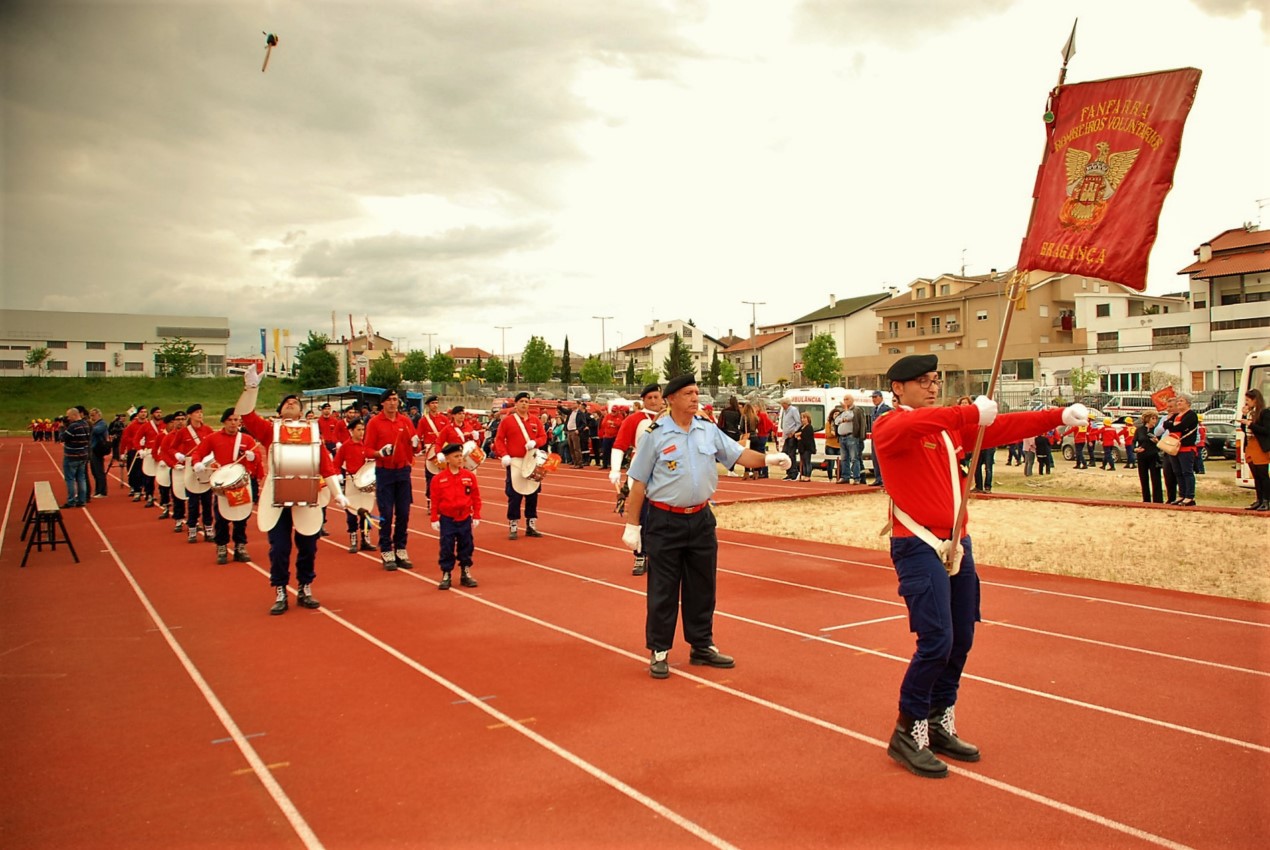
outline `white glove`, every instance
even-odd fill
[[[1088,426],[1089,422],[1089,409],[1084,405],[1079,403],[1075,403],[1064,408],[1062,416],[1062,421],[1065,425],[1072,426]]]
[[[974,406],[978,408],[979,414],[979,425],[985,427],[991,425],[997,416],[999,411],[999,407],[997,402],[980,394],[973,402]]]
[[[624,529],[622,537],[623,544],[635,552],[640,551],[641,545],[641,525],[635,525],[627,524]]]
[[[781,453],[770,453],[765,456],[765,462],[767,466],[776,466],[783,470],[788,470],[791,466],[791,461],[788,455]]]
[[[261,376],[257,370],[254,363],[244,372],[244,386],[247,388],[257,388],[261,381]]]
[[[482,520],[473,517],[472,524],[473,529],[478,528]]]
[[[504,454],[500,459],[501,464],[505,467],[509,467],[512,465],[513,459],[510,455]]]
[[[244,452],[243,458],[249,462],[253,462],[257,459],[253,450],[248,450]]]
[[[411,436],[411,442],[412,448],[417,449],[419,448],[420,442],[417,434]]]
[[[621,480],[621,471],[620,467],[612,467],[608,477],[612,485],[616,488],[620,488]]]
[[[350,503],[344,494],[338,490],[334,490],[333,493],[333,501],[340,509],[347,509]]]
[[[433,531],[439,531],[440,527],[439,521],[431,523],[431,527]]]
[[[379,457],[387,457],[392,455],[393,451],[393,446],[391,443],[380,448],[377,453]]]
[[[193,469],[198,473],[203,474],[207,469],[207,465],[203,462],[199,462],[194,464]]]
[[[531,452],[535,451],[537,447],[535,442],[531,440],[526,442],[526,451]]]
[[[335,449],[335,453],[338,453],[342,447],[342,442],[337,442]]]
[[[186,459],[186,455],[179,452],[177,452],[174,456],[178,463],[184,463]]]

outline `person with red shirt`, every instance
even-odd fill
[[[439,398],[435,395],[429,395],[425,400],[424,406],[416,426],[416,430],[425,454],[425,494],[430,498],[431,482],[435,474],[428,464],[438,465],[437,449],[441,432],[449,423],[449,418],[439,411]]]
[[[447,465],[434,479],[432,504],[430,510],[431,528],[440,533],[439,564],[443,575],[437,589],[449,590],[451,586],[451,574],[457,560],[461,572],[460,582],[463,587],[474,588],[479,584],[470,574],[474,549],[473,531],[481,521],[481,502],[479,485],[474,472],[463,467],[462,445],[451,443],[440,449]]]
[[[599,423],[598,434],[600,441],[599,459],[604,469],[611,469],[611,453],[616,437],[625,418],[626,409],[622,407],[615,407],[607,411]]]
[[[1087,442],[1089,438],[1089,430],[1087,426],[1069,426],[1061,433],[1064,438],[1070,434],[1073,438],[1073,443],[1075,464],[1074,469],[1083,469],[1087,468],[1085,451]]]
[[[282,615],[288,610],[287,586],[290,579],[290,561],[293,539],[296,552],[297,603],[303,608],[318,609],[321,603],[312,595],[312,584],[316,578],[315,561],[321,522],[320,515],[311,525],[307,514],[319,509],[308,506],[265,506],[263,495],[258,509],[258,526],[267,533],[269,541],[270,582],[275,594],[270,615]],[[244,390],[233,409],[243,418],[243,430],[259,442],[263,451],[272,452],[273,425],[255,412],[261,377],[253,364],[244,375]],[[337,506],[344,509],[349,503],[339,488],[338,472],[333,460],[318,440],[318,473],[325,481]],[[289,394],[284,396],[276,409],[284,424],[298,422],[302,417],[301,406],[297,395]],[[270,478],[273,474],[272,465],[265,463],[267,473],[263,493],[272,489]],[[306,512],[297,519],[296,510]]]
[[[642,437],[664,408],[664,402],[659,384],[654,383],[645,386],[641,392],[642,409],[626,416],[613,441],[608,456],[609,480],[620,492],[622,488],[622,473],[623,461],[628,450],[632,452],[632,458]],[[646,554],[641,548],[634,551],[633,576],[645,575],[647,563]],[[646,502],[637,521],[641,526],[645,523],[647,511]]]
[[[142,404],[132,416],[122,435],[120,443],[120,449],[124,456],[127,479],[129,487],[129,496],[133,502],[139,501],[142,496],[141,486],[142,478],[140,465],[141,461],[138,457],[139,441],[141,430],[148,418],[148,409]]]
[[[529,393],[522,391],[515,396],[513,412],[503,418],[495,438],[495,451],[506,470],[505,493],[508,499],[507,517],[509,524],[509,539],[517,539],[522,500],[527,524],[526,537],[542,537],[537,527],[537,506],[541,487],[524,496],[514,489],[511,479],[513,463],[517,465],[528,455],[532,455],[547,442],[547,436],[540,417],[529,413]]]
[[[381,519],[379,546],[384,569],[390,571],[413,568],[407,553],[410,507],[412,503],[412,471],[414,455],[420,444],[420,439],[410,418],[400,411],[400,398],[395,390],[389,389],[381,397],[381,412],[372,417],[366,427],[365,446],[376,455],[376,497]]]
[[[164,417],[165,431],[154,451],[154,456],[160,471],[155,477],[159,482],[159,504],[162,510],[157,519],[163,520],[171,517],[178,501],[175,495],[171,483],[171,471],[174,463],[170,453],[170,448],[174,433],[186,423],[185,411],[179,410]],[[165,477],[169,484],[161,483]],[[182,517],[184,513],[182,504]]]
[[[209,488],[197,493],[189,488],[193,476],[189,472],[190,463],[187,459],[214,430],[204,423],[203,406],[197,402],[187,406],[185,427],[175,432],[168,446],[173,462],[173,475],[183,475],[186,495],[184,507],[177,506],[176,519],[173,531],[179,533],[184,523],[188,529],[187,542],[192,544],[197,542],[197,534],[201,523],[205,541],[212,542],[214,535],[213,529],[212,496]]]
[[[349,437],[349,431],[342,417],[335,415],[330,403],[323,403],[320,407],[320,413],[318,420],[319,433],[325,447],[334,457],[338,452],[339,446],[348,441]]]
[[[888,755],[919,777],[943,778],[948,768],[934,753],[965,761],[979,761],[979,749],[957,737],[954,709],[961,675],[972,645],[980,608],[980,588],[969,534],[953,531],[966,477],[959,463],[983,427],[982,446],[987,449],[1039,434],[1061,422],[1073,428],[1086,424],[1089,410],[1078,403],[1064,409],[998,415],[998,403],[981,395],[970,404],[940,406],[941,382],[936,355],[909,355],[894,362],[887,374],[897,407],[874,423],[873,443],[892,502],[891,557],[908,611],[910,628],[917,636],[915,651],[900,687],[899,714],[888,747]]]
[[[1103,455],[1102,470],[1115,471],[1115,445],[1122,442],[1121,433],[1112,427],[1112,422],[1111,418],[1105,418],[1099,431]]]
[[[242,417],[232,407],[225,410],[221,418],[222,429],[214,432],[201,442],[188,458],[197,472],[237,463],[247,467],[255,464],[258,459],[258,443],[251,435],[241,431]],[[219,502],[214,502],[214,539],[217,550],[217,564],[225,564],[228,560],[228,546],[231,536],[231,522],[221,515]],[[247,549],[246,518],[232,521],[232,537],[235,547],[233,558],[237,562],[245,563],[251,561]]]
[[[354,421],[350,431],[349,439],[342,444],[335,458],[336,465],[343,473],[347,479],[354,475],[369,461],[373,461],[377,455],[364,444],[366,426],[359,419]],[[354,554],[359,551],[373,551],[376,547],[367,540],[366,521],[353,512],[346,512],[349,537],[349,553]]]

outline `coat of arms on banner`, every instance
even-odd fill
[[[1132,167],[1139,153],[1139,148],[1110,154],[1111,147],[1107,142],[1100,141],[1095,144],[1096,156],[1087,151],[1069,148],[1066,153],[1066,198],[1057,215],[1064,226],[1075,229],[1085,229],[1096,225],[1105,215],[1108,203]]]

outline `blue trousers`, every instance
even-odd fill
[[[862,481],[863,473],[861,461],[861,454],[862,448],[860,439],[855,436],[840,436],[842,459],[839,470],[839,480],[847,480]]]
[[[1175,457],[1177,464],[1177,483],[1179,499],[1194,499],[1196,485],[1194,467],[1196,460],[1196,452],[1180,451]]]
[[[268,531],[270,571],[270,582],[273,587],[286,586],[290,579],[290,558],[292,549],[293,523],[291,509],[284,508],[273,528]],[[319,535],[305,535],[294,531],[294,541],[296,552],[296,582],[301,585],[312,583],[316,576],[315,569],[315,561]]]
[[[448,573],[452,571],[457,559],[458,565],[462,568],[471,567],[474,545],[471,516],[459,522],[441,514],[440,519],[440,545],[439,564],[443,572]]]
[[[651,507],[644,517],[642,544],[647,556],[646,647],[654,652],[672,649],[676,622],[682,597],[682,629],[685,641],[693,648],[703,649],[714,644],[712,628],[716,597],[717,556],[716,521],[710,507],[686,516]]]
[[[381,553],[396,550],[401,551],[407,548],[409,525],[409,515],[412,498],[411,468],[389,469],[378,467],[376,471],[376,497],[381,519],[379,546]]]
[[[67,503],[86,504],[90,497],[87,472],[87,458],[63,458],[63,473],[68,492]]]
[[[511,521],[521,519],[521,504],[524,500],[524,514],[526,519],[536,519],[538,497],[541,490],[541,486],[534,493],[524,496],[513,489],[511,482],[512,471],[510,467],[505,470],[506,474],[505,485],[505,494],[508,498],[507,519]]]
[[[917,537],[892,537],[891,554],[899,581],[899,592],[908,607],[910,630],[917,635],[916,649],[901,683],[898,709],[912,718],[928,718],[932,707],[944,708],[955,704],[961,675],[974,639],[975,623],[980,620],[980,583],[975,569],[970,536],[961,539],[964,552],[959,573],[951,578],[933,549]]]

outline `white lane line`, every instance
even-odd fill
[[[633,787],[488,704],[488,697],[480,697],[434,671],[352,622],[324,607],[318,612],[452,693],[460,699],[521,734],[559,758],[569,763],[637,803],[642,805],[713,847],[723,850],[739,850],[734,845]],[[435,583],[411,571],[402,570],[397,574],[418,580],[434,587]],[[252,561],[249,565],[267,579],[269,572]],[[451,590],[455,596],[477,599],[466,592]],[[636,659],[642,657],[627,653]],[[329,538],[322,538],[335,545]]]
[[[1016,796],[1063,813],[1171,850],[1190,850],[1189,846],[1069,804],[954,765],[948,765],[951,772],[1008,794]],[[879,749],[886,748],[887,742],[789,707],[672,667],[672,673],[694,683],[699,687],[708,688]],[[646,664],[646,657],[492,601],[487,598],[459,590],[452,590],[456,595],[513,617],[620,656]],[[348,628],[446,687],[458,688],[350,623]],[[507,716],[478,703],[483,710],[501,719]],[[405,572],[405,576],[430,584],[429,580],[412,572]],[[535,566],[539,565],[516,558],[508,559]],[[521,727],[513,721],[504,720],[512,725],[521,732]],[[523,729],[524,734],[533,735],[528,729]],[[330,615],[343,624],[342,618]],[[567,575],[563,570],[552,570]]]
[[[124,577],[171,649],[242,754],[306,848],[322,850],[323,845],[250,743],[237,724],[170,630],[91,514],[85,510],[86,516]]]
[[[1050,700],[1096,712],[1136,721],[1170,730],[1265,753],[1270,753],[1270,747],[1117,709],[974,674],[964,673],[962,678],[1043,699]],[[839,641],[832,638],[770,623],[716,609],[717,616],[806,640],[820,642],[907,665],[911,659],[871,648]],[[643,591],[487,549],[477,547],[475,551],[498,558],[530,566],[587,583],[613,588],[641,596],[646,595]],[[410,533],[430,537],[434,535],[412,529]]]
[[[6,506],[2,524],[0,524],[0,556],[3,552],[4,542],[16,492],[16,487],[19,475],[24,449],[23,445],[19,443],[19,453],[15,463],[13,478]]]
[[[820,628],[819,631],[824,632],[829,632],[863,626],[892,621],[905,618],[905,615],[890,616],[827,627]]]

